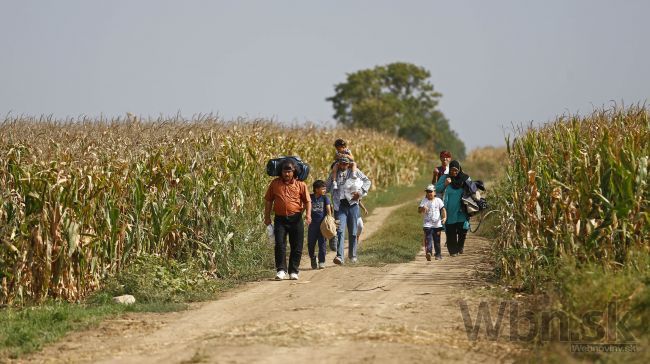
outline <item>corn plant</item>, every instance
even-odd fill
[[[87,119],[60,121],[49,118],[7,118],[0,128],[0,304],[38,302],[50,297],[75,301],[98,288],[102,279],[120,271],[139,255],[152,254],[171,259],[199,262],[209,274],[219,277],[237,277],[249,272],[268,268],[271,264],[271,255],[265,245],[262,213],[264,193],[271,179],[265,173],[266,160],[281,155],[299,155],[313,167],[308,184],[316,178],[326,179],[334,154],[333,141],[341,137],[349,140],[361,169],[372,179],[375,188],[411,183],[418,174],[417,167],[423,159],[422,152],[410,143],[368,130],[328,129],[313,127],[280,127],[263,120],[223,123],[210,116],[199,116],[191,120],[177,118],[142,121],[130,116],[126,119]]]
[[[628,263],[631,252],[640,250],[648,252],[650,217],[648,213],[650,194],[648,183],[650,124],[648,109],[644,107],[631,107],[627,109],[598,110],[588,117],[565,116],[539,129],[520,130],[519,135],[507,144],[508,159],[505,168],[505,174],[499,185],[498,208],[502,213],[497,246],[500,252],[498,267],[503,275],[516,281],[534,284],[536,274],[545,267],[550,267],[562,259],[569,258],[579,264],[588,262],[601,264],[607,269],[615,269]]]

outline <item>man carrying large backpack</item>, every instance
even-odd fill
[[[297,165],[292,159],[285,159],[281,165],[281,175],[273,180],[268,187],[265,198],[264,222],[267,226],[271,224],[271,208],[274,212],[274,224],[276,280],[281,280],[285,278],[287,270],[286,263],[286,236],[289,236],[290,251],[288,271],[291,280],[297,280],[304,241],[304,226],[302,218],[302,210],[306,211],[305,220],[307,224],[311,224],[311,199],[305,183],[297,179],[296,173]]]

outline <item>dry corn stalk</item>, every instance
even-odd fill
[[[411,183],[418,174],[417,167],[425,156],[414,145],[373,131],[327,129],[312,127],[280,127],[264,121],[226,124],[208,116],[189,121],[180,119],[144,121],[131,117],[126,120],[81,120],[61,122],[47,118],[10,118],[0,125],[0,259],[0,304],[42,300],[49,296],[75,301],[96,288],[103,277],[121,270],[133,257],[143,253],[156,254],[176,259],[195,259],[209,271],[224,275],[238,273],[232,260],[263,255],[262,198],[270,178],[264,174],[267,159],[281,155],[299,155],[313,167],[309,183],[316,178],[325,179],[334,156],[333,141],[341,137],[348,140],[360,166],[378,188]]]
[[[520,282],[534,282],[535,271],[569,255],[578,262],[598,262],[612,269],[626,263],[629,253],[636,249],[647,249],[650,239],[649,216],[648,159],[650,152],[650,120],[648,109],[644,107],[595,111],[590,117],[563,117],[539,129],[522,130],[512,143],[508,140],[508,158],[505,175],[500,182],[498,190],[498,209],[502,211],[501,228],[505,232],[500,234],[497,243],[503,258],[498,260],[502,272],[508,277]]]

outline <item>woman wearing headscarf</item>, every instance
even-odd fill
[[[449,167],[449,174],[441,176],[435,186],[436,191],[444,191],[444,205],[447,212],[447,220],[445,226],[445,231],[447,239],[447,246],[449,253],[452,257],[463,253],[467,231],[469,228],[469,217],[463,208],[462,199],[466,182],[471,180],[468,175],[463,172],[459,162],[455,160],[450,162]]]

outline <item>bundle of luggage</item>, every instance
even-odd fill
[[[489,206],[485,198],[481,197],[480,191],[485,191],[484,183],[480,180],[475,181],[467,180],[465,183],[464,194],[463,192],[462,200],[464,207],[467,213],[470,217],[475,215],[480,212],[489,208]]]
[[[275,158],[268,161],[266,167],[266,171],[269,176],[276,177],[281,175],[282,171],[281,172],[282,165],[285,160],[292,160],[296,166],[295,175],[298,180],[303,181],[307,179],[309,175],[310,169],[309,165],[302,161],[300,157],[296,156],[280,156],[282,157]]]

